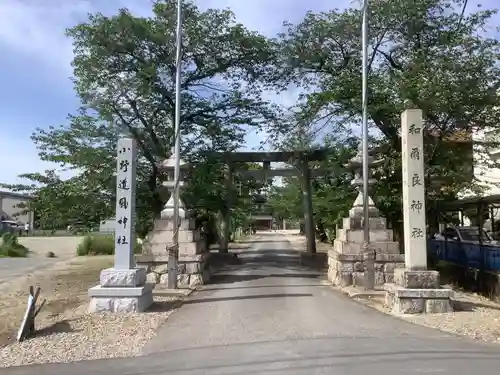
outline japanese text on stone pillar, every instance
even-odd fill
[[[134,139],[125,138],[118,140],[117,161],[117,179],[116,202],[115,244],[115,267],[119,266],[122,268],[131,268],[133,265],[133,248],[135,244],[135,162],[136,156],[135,143]]]
[[[407,267],[414,268],[426,268],[426,221],[425,198],[424,156],[423,139],[423,133],[421,111],[412,109],[404,112],[402,116],[402,156],[403,178],[403,200],[405,243],[405,262]]]

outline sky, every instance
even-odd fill
[[[0,158],[0,183],[18,183],[27,182],[17,178],[19,174],[30,172],[41,172],[54,166],[39,160],[35,146],[29,137],[35,129],[63,124],[68,114],[75,112],[79,105],[70,80],[72,69],[70,65],[72,58],[71,40],[64,35],[65,29],[86,20],[88,13],[101,12],[108,15],[115,13],[119,8],[127,8],[137,15],[149,15],[151,9],[150,0],[0,0]],[[251,1],[233,0],[197,0],[197,4],[202,8],[230,8],[236,15],[237,20],[250,28],[272,37],[282,29],[281,25],[284,20],[299,22],[307,10],[318,11],[326,11],[333,7],[344,8],[354,2],[350,0],[255,0]],[[292,103],[297,93],[288,93],[271,99],[281,103]],[[259,145],[260,135],[250,134],[247,139],[247,148],[251,149]],[[484,5],[495,0],[482,1]]]

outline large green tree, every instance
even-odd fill
[[[488,151],[499,145],[494,138],[500,130],[499,119],[500,105],[498,91],[500,86],[499,45],[498,40],[487,36],[483,31],[495,10],[467,9],[467,1],[449,0],[417,0],[413,2],[374,0],[370,2],[368,110],[372,134],[385,162],[376,173],[379,182],[375,188],[375,197],[383,213],[395,223],[401,218],[401,164],[400,113],[409,106],[422,108],[425,119],[425,153],[427,192],[430,199],[455,198],[459,192],[469,189],[480,191],[482,186],[472,175],[472,166],[479,161],[490,167],[495,165],[487,156]],[[302,120],[308,123],[328,120],[328,129],[332,135],[349,133],[352,127],[360,123],[361,107],[361,10],[352,8],[343,11],[333,10],[323,13],[308,13],[299,25],[286,24],[286,31],[280,37],[282,60],[269,81],[282,90],[295,84],[306,91],[299,106]],[[472,159],[472,133],[488,132],[493,140],[475,143],[474,150],[477,158]]]
[[[136,139],[139,151],[137,176],[138,190],[138,218],[144,229],[161,210],[166,197],[158,187],[163,177],[157,163],[170,155],[174,140],[175,98],[175,55],[176,1],[166,0],[154,2],[152,17],[137,17],[125,9],[110,17],[99,14],[90,15],[88,21],[67,30],[74,44],[74,85],[83,105],[80,113],[70,116],[66,124],[36,131],[32,137],[39,150],[42,160],[54,162],[73,170],[77,177],[60,184],[67,193],[96,207],[91,211],[111,215],[113,211],[116,141],[119,134],[128,134]],[[252,84],[267,68],[273,57],[273,47],[267,39],[235,22],[233,13],[228,10],[199,10],[192,1],[183,1],[183,28],[181,92],[182,103],[180,112],[183,157],[189,161],[200,161],[199,151],[231,151],[241,145],[248,127],[259,127],[268,119],[272,119],[275,109],[261,98],[259,92]],[[204,185],[195,198],[201,202],[222,191],[215,188],[220,181],[220,163],[211,167],[194,168],[191,173],[191,186],[198,183]],[[45,183],[44,176],[31,174],[23,176],[42,184],[42,187],[16,186],[17,190],[34,190],[35,196],[53,186]],[[105,209],[96,209],[102,205],[97,198],[106,197]],[[38,203],[50,208],[50,203],[40,199]]]

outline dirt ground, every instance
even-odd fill
[[[72,310],[76,313],[84,313],[88,300],[88,288],[98,283],[100,270],[112,266],[113,257],[84,257],[58,263],[49,269],[40,270],[26,276],[16,278],[0,284],[0,331],[0,348],[14,340],[25,312],[29,287],[32,286],[41,288],[39,303],[46,299],[45,304],[36,320],[36,326],[45,326],[49,322],[57,321],[57,316]]]
[[[0,258],[0,284],[11,279],[15,279],[42,269],[47,269],[53,267],[54,265],[63,261],[67,261],[76,257],[76,251],[78,244],[82,241],[83,237],[66,237],[19,237],[19,243],[25,246],[30,250],[27,258]],[[54,253],[55,257],[49,258],[46,256],[49,251]]]

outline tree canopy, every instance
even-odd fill
[[[112,215],[114,204],[116,139],[121,134],[128,134],[136,139],[139,151],[137,176],[138,192],[138,219],[146,226],[151,223],[152,217],[160,212],[166,199],[159,186],[163,178],[157,164],[163,159],[170,156],[174,138],[175,98],[175,1],[157,1],[153,7],[153,17],[136,17],[124,8],[111,18],[100,14],[90,15],[88,21],[66,31],[74,46],[74,85],[83,105],[79,114],[69,116],[67,123],[63,125],[37,129],[32,138],[40,151],[40,159],[56,163],[75,172],[76,177],[61,182],[51,171],[51,183],[44,175],[32,174],[22,176],[40,183],[43,187],[15,186],[16,190],[33,191],[37,197],[33,204],[37,210],[46,209],[60,210],[62,206],[49,203],[42,192],[58,186],[73,201],[80,199],[100,207],[103,203],[94,198],[106,196],[104,208],[97,210],[101,219]],[[229,151],[241,146],[249,127],[258,127],[275,115],[272,104],[261,99],[260,94],[251,84],[265,70],[274,51],[266,38],[236,23],[232,11],[211,9],[201,12],[191,1],[183,1],[183,40],[181,98],[182,157],[190,161],[208,162],[199,156],[199,151]],[[220,174],[212,169],[222,167],[217,163],[206,166],[201,165],[191,173],[191,188],[198,192],[197,200],[201,202],[220,193]],[[196,187],[196,183],[203,184],[202,190]]]
[[[382,212],[394,222],[400,221],[402,201],[400,115],[408,106],[422,109],[425,120],[425,154],[427,197],[434,199],[456,199],[458,192],[471,191],[481,192],[482,185],[472,173],[475,164],[491,167],[498,166],[488,158],[488,152],[499,144],[495,139],[499,131],[499,47],[498,39],[488,36],[484,31],[488,21],[497,10],[466,10],[467,1],[445,0],[420,0],[412,2],[375,0],[370,2],[369,75],[368,111],[373,144],[385,162],[375,173],[378,181],[373,194]],[[305,91],[292,116],[307,124],[326,124],[330,136],[343,137],[360,123],[361,109],[361,10],[351,8],[343,11],[333,10],[323,13],[308,12],[299,24],[286,23],[286,30],[279,38],[280,62],[267,80],[278,89],[285,90],[294,84]],[[492,138],[482,142],[472,141],[472,134],[486,133]],[[285,130],[289,130],[293,122],[285,123]]]
[[[234,202],[234,213],[246,212],[251,204],[243,195],[225,191],[223,164],[206,156],[202,151],[233,151],[242,146],[248,128],[266,128],[279,149],[326,146],[332,150],[329,159],[312,167],[323,167],[328,178],[315,178],[313,200],[317,221],[331,227],[346,213],[354,198],[345,163],[355,150],[361,110],[361,11],[357,7],[320,13],[308,12],[298,24],[285,23],[282,33],[270,39],[237,23],[232,11],[212,9],[202,11],[191,1],[184,1],[181,119],[183,158],[197,165],[190,170],[188,187],[185,192],[186,203],[201,211],[223,213],[229,196]],[[453,199],[465,191],[481,193],[485,188],[472,174],[474,166],[496,167],[487,153],[498,144],[500,106],[498,92],[500,86],[499,41],[485,31],[495,10],[467,8],[467,0],[417,0],[412,2],[372,0],[370,4],[368,107],[371,142],[385,163],[373,173],[378,181],[373,190],[373,197],[382,213],[395,225],[401,220],[401,161],[400,114],[408,107],[422,108],[425,120],[425,169],[428,200]],[[139,145],[137,209],[140,226],[146,231],[168,197],[159,187],[163,178],[157,164],[171,153],[175,112],[175,1],[155,1],[151,17],[137,17],[125,9],[110,17],[99,14],[90,15],[87,21],[68,30],[74,46],[74,85],[83,107],[63,125],[38,129],[32,136],[43,160],[54,162],[74,171],[75,177],[62,182],[53,172],[23,176],[41,185],[14,186],[15,190],[32,191],[36,197],[32,204],[41,216],[59,223],[85,210],[91,222],[113,215],[114,205],[116,139],[121,134],[133,135]],[[273,190],[271,201],[276,213],[288,218],[301,216],[300,183],[291,177]],[[281,108],[264,98],[264,90],[281,93],[291,88],[298,89],[302,94],[292,108]],[[254,182],[236,178],[242,192],[251,192]],[[472,133],[485,135],[482,141],[472,140]],[[52,202],[53,196],[64,197],[57,204]]]

